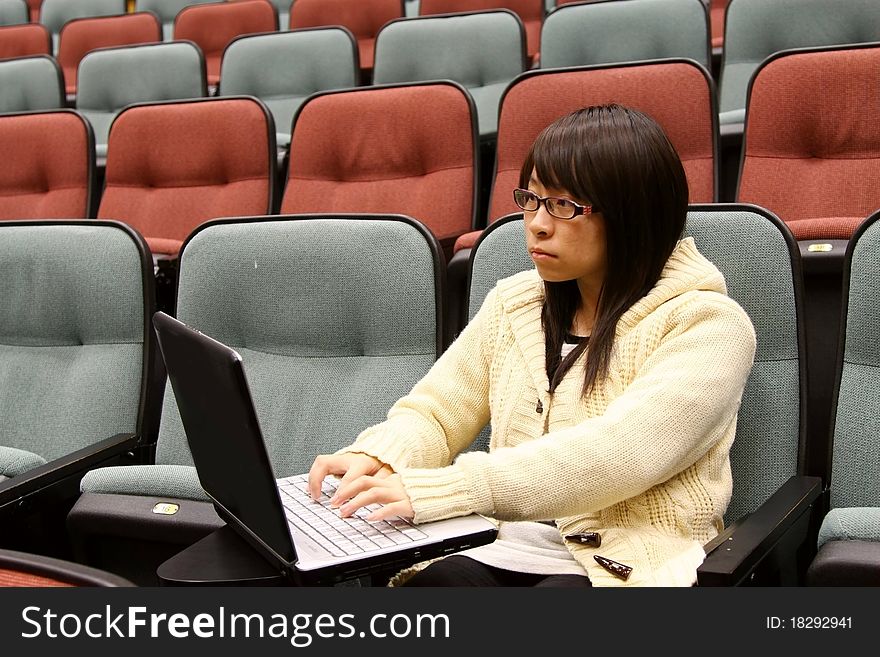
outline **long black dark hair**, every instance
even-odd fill
[[[614,344],[615,330],[620,317],[656,284],[664,266],[682,234],[687,214],[688,188],[685,173],[677,152],[660,126],[650,116],[618,104],[586,107],[558,119],[542,131],[530,149],[520,172],[520,187],[526,188],[533,171],[544,186],[566,191],[579,201],[591,203],[605,220],[607,269],[589,341],[581,343],[563,359],[560,351],[582,299],[576,281],[546,282],[542,318],[546,347],[546,363],[551,394],[576,360],[587,350],[583,393],[587,395],[607,372]]]

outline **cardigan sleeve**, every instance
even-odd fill
[[[606,413],[525,443],[487,453],[464,453],[450,466],[435,470],[407,469],[400,472],[418,523],[477,512],[503,520],[544,520],[598,511],[648,490],[695,463],[726,436],[732,435],[744,386],[752,366],[755,352],[755,333],[747,314],[734,302],[718,294],[688,301],[673,313],[655,350],[646,358],[625,390],[607,406]]]
[[[396,471],[409,467],[440,468],[450,464],[453,458],[470,445],[489,420],[489,368],[498,319],[497,292],[493,289],[487,296],[478,312],[458,337],[410,392],[392,406],[385,421],[363,431],[354,443],[336,453],[358,452],[370,455],[389,465]]]

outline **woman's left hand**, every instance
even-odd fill
[[[381,520],[396,516],[409,519],[414,518],[414,511],[399,474],[391,474],[383,477],[379,476],[363,475],[339,487],[331,500],[331,507],[338,508],[342,517],[349,517],[361,508],[373,504],[383,504],[383,507],[372,512],[365,518],[369,520]]]

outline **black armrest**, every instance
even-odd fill
[[[135,433],[121,433],[78,450],[14,477],[0,483],[0,512],[7,511],[9,506],[14,506],[23,498],[60,481],[98,466],[105,461],[125,453],[137,445],[139,438]]]
[[[803,265],[804,276],[814,275],[835,274],[839,280],[842,274],[848,240],[828,239],[816,240],[800,240],[798,243]]]
[[[796,558],[795,551],[808,537],[811,512],[814,504],[822,494],[821,478],[816,477],[794,476],[787,481],[761,506],[750,515],[734,525],[721,542],[714,541],[707,546],[710,551],[697,572],[699,586],[733,586],[745,583],[758,566],[773,553],[779,551],[791,551],[780,560],[794,565]]]

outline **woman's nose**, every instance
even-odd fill
[[[547,211],[545,205],[541,203],[529,222],[529,228],[535,235],[547,235],[551,233],[554,223],[554,219]]]

